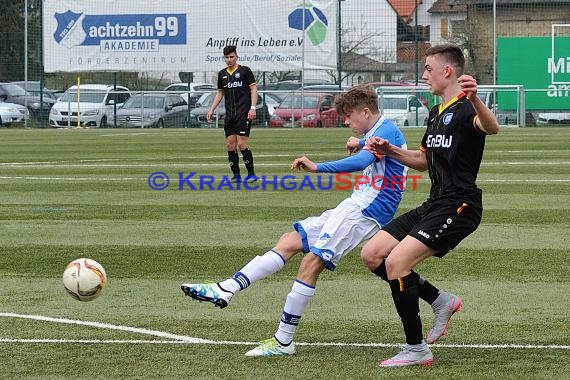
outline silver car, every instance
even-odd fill
[[[29,119],[29,112],[26,107],[18,104],[10,103],[0,102],[0,125],[4,125],[14,123],[18,123],[23,122],[27,119]]]
[[[145,128],[154,127],[158,128],[169,127],[187,127],[188,115],[188,106],[186,102],[180,95],[172,94],[164,94],[148,93],[134,95],[129,98],[117,112],[117,123],[119,127],[136,127]]]
[[[570,125],[570,112],[548,112],[546,113],[539,113],[538,116],[537,124],[542,125],[552,124],[553,125]]]
[[[398,126],[423,126],[427,125],[429,110],[415,95],[384,93],[379,98],[380,107],[384,116],[389,119],[393,120]]]

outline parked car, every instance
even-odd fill
[[[258,92],[258,97],[261,97],[262,101],[266,104],[268,111],[269,116],[268,121],[275,112],[275,108],[277,108],[282,101],[283,98],[280,97],[279,94],[275,94],[271,92]]]
[[[55,103],[57,101],[48,97],[44,97],[40,103],[40,97],[32,94],[16,84],[7,82],[2,83],[0,83],[0,101],[11,103],[19,104],[27,107],[31,116],[34,118],[47,120],[51,108]]]
[[[131,96],[128,88],[121,86],[106,85],[98,84],[82,84],[79,88],[75,85],[69,88],[61,98],[55,103],[50,112],[49,123],[52,126],[75,126],[106,127],[110,124],[113,125],[116,111]]]
[[[334,127],[341,126],[342,122],[334,106],[334,94],[317,92],[303,92],[295,91],[286,96],[276,109],[269,123],[269,127],[294,127],[298,126],[307,127]]]
[[[217,88],[216,84],[206,83],[185,83],[181,82],[171,84],[163,90],[170,93],[175,93],[183,97],[185,101],[186,101],[190,108],[194,108],[197,101],[205,92],[215,92]]]
[[[313,85],[331,85],[331,83],[327,81],[319,80],[307,80],[303,82],[299,80],[286,80],[267,84],[264,87],[262,83],[257,83],[259,90],[273,91],[277,90],[278,91],[288,91],[297,90],[304,86]]]
[[[52,99],[54,102],[57,101],[57,97],[54,91],[46,88],[41,89],[40,85],[40,81],[17,81],[13,82],[10,82],[20,87],[35,96],[40,97],[40,95],[45,98]]]
[[[321,84],[319,85],[314,84],[310,85],[306,85],[302,87],[303,90],[308,91],[329,92],[336,94],[347,91],[350,87],[351,86],[341,85],[339,88],[339,85],[335,84]]]
[[[321,90],[319,89],[311,89],[307,87],[312,86],[326,86],[327,88],[330,86],[338,86],[333,84],[329,81],[323,80],[306,80],[303,82],[299,80],[285,80],[276,82],[264,84],[260,82],[257,83],[258,91],[261,92],[270,93],[283,100],[290,92],[295,91],[300,91],[303,86],[307,90],[315,92],[321,92]],[[330,90],[326,89],[322,91],[323,92],[327,92]]]
[[[415,81],[384,82],[371,82],[367,84],[375,88],[378,94],[407,94],[414,95],[429,109],[440,102],[441,98],[432,94],[431,93],[426,82],[421,79],[416,86]]]
[[[8,124],[25,122],[25,120],[29,118],[29,113],[28,109],[24,106],[18,104],[12,103],[0,102],[0,126],[8,125]]]
[[[478,96],[488,108],[492,110],[498,120],[499,124],[504,125],[516,125],[520,123],[516,110],[507,110],[501,109],[501,105],[496,102],[495,98],[495,94],[499,94],[499,91],[490,89],[479,89],[477,93]],[[530,112],[527,111],[525,115],[525,125],[534,125],[536,122],[534,115]],[[500,100],[500,95],[496,98]]]
[[[538,116],[537,124],[542,125],[550,124],[557,125],[570,125],[570,112],[548,112],[546,113],[539,113]]]
[[[186,127],[188,118],[188,106],[185,100],[181,96],[176,94],[157,93],[135,94],[127,100],[117,112],[117,123],[119,127],[138,127],[142,128],[155,127],[159,128],[168,127]]]
[[[195,128],[223,127],[223,123],[225,116],[225,96],[218,106],[211,122],[208,122],[206,117],[207,113],[211,106],[215,97],[216,92],[210,92],[203,95],[197,102],[197,107],[191,110],[190,113],[189,126]],[[270,118],[270,116],[267,104],[264,104],[261,96],[258,96],[256,108],[256,120],[255,118],[251,126],[263,127],[267,126]]]
[[[198,102],[203,95],[207,93],[215,93],[215,91],[211,90],[210,91],[204,90],[200,90],[202,91],[197,91],[181,95],[187,100],[187,101],[189,108],[195,108],[198,106]],[[186,97],[183,96],[185,95]]]
[[[420,126],[427,125],[429,111],[427,107],[414,95],[399,94],[393,93],[379,95],[379,105],[382,112],[385,117],[394,121],[399,126]]]

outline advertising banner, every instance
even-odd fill
[[[243,0],[233,3],[217,0],[192,0],[182,1],[160,0],[135,1],[119,0],[43,0],[43,20],[44,64],[46,72],[115,71],[216,71],[224,66],[222,49],[227,45],[236,45],[241,64],[251,66],[254,71],[292,71],[306,69],[335,69],[337,60],[337,0],[300,1],[296,0]]]
[[[526,91],[526,105],[529,110],[551,110],[570,109],[570,37],[556,37],[554,45],[551,37],[505,37],[498,40],[497,84],[506,85],[523,85]],[[516,100],[514,94],[502,94],[499,103],[503,109],[516,109]],[[531,91],[533,90],[548,90],[546,91]]]

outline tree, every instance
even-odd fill
[[[2,54],[0,57],[0,80],[5,81],[21,79],[24,71],[23,67],[24,59],[24,22],[22,1],[14,0],[3,0],[3,9],[0,13],[0,47]]]
[[[365,22],[364,24],[359,24],[359,28],[348,28],[340,31],[340,35],[344,37],[341,40],[341,64],[340,79],[338,70],[328,70],[327,73],[333,83],[342,83],[343,80],[354,74],[354,71],[344,69],[357,66],[361,56],[368,56],[370,52],[375,51],[377,56],[379,54],[388,58],[386,54],[382,54],[381,50],[375,44],[375,39],[382,37],[382,33],[375,32],[373,28],[369,28]]]

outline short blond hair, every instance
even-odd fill
[[[340,116],[346,116],[355,110],[359,109],[368,108],[374,113],[379,113],[378,100],[378,96],[375,90],[371,85],[364,84],[362,85],[358,85],[353,87],[345,93],[335,96],[335,108]]]

